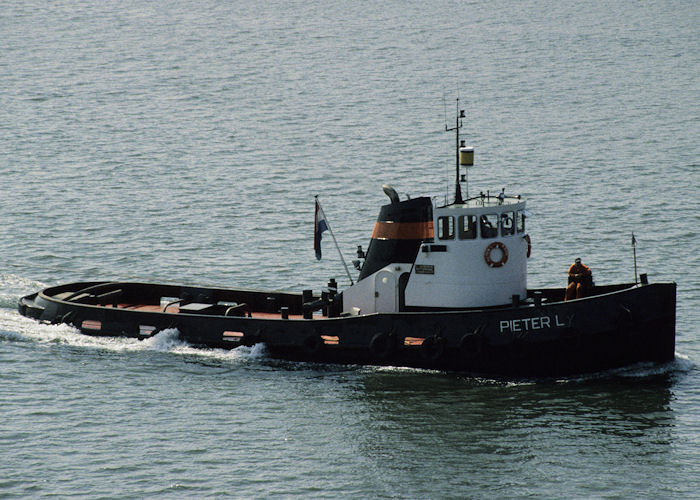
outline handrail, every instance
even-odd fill
[[[93,292],[102,288],[115,285],[119,285],[119,282],[108,282],[104,283],[100,283],[96,285],[92,285],[83,289],[81,289],[71,294],[67,297],[61,300],[69,302],[76,297],[83,293]]]
[[[163,307],[163,311],[161,312],[166,312],[167,308],[176,304],[182,303],[184,299],[180,299],[182,298],[179,299],[168,303]]]
[[[250,310],[250,306],[246,303],[241,303],[236,305],[228,307],[225,312],[223,316],[228,316],[230,312],[233,312],[241,309],[247,311],[249,314],[249,318],[250,316],[251,311]]]

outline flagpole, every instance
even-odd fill
[[[344,267],[347,275],[350,281],[351,285],[354,285],[354,282],[349,271],[349,269],[343,256],[329,222],[327,218],[325,218],[325,212],[322,207],[318,199],[318,195],[315,195],[316,202],[318,203],[319,207],[323,213],[328,229],[331,235]]]
[[[637,265],[636,250],[636,244],[637,242],[635,238],[634,233],[632,233],[632,241],[631,239],[633,250],[634,269],[635,281],[635,285],[639,284],[638,283]]]

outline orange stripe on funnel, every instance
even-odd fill
[[[404,240],[429,239],[434,237],[434,232],[433,221],[417,222],[381,222],[377,221],[372,234],[372,239],[389,239]]]

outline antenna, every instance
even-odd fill
[[[459,169],[459,165],[460,161],[459,154],[460,143],[459,138],[459,130],[462,126],[462,120],[465,116],[464,111],[459,109],[459,97],[456,100],[456,107],[457,111],[456,118],[455,127],[451,128],[445,127],[446,132],[455,131],[456,133],[456,175],[455,204],[460,204],[464,203],[461,192]]]
[[[447,124],[447,120],[446,105],[444,89],[443,90],[443,100],[444,112],[445,126],[446,131],[448,127]]]

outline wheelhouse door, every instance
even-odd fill
[[[397,311],[396,277],[391,272],[385,271],[379,271],[375,278],[375,310],[378,312],[393,312]]]

